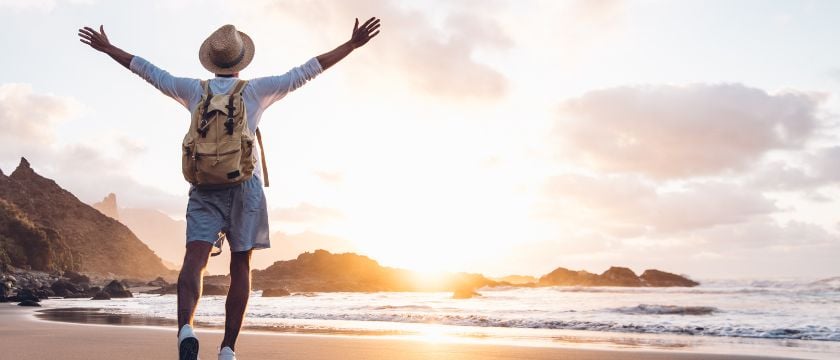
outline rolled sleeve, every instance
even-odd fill
[[[313,58],[302,65],[293,68],[282,75],[257,78],[250,81],[251,86],[254,91],[262,106],[265,107],[281,99],[289,93],[299,88],[312,79],[324,71],[317,58]]]
[[[148,82],[164,94],[176,100],[185,107],[189,109],[190,102],[197,96],[201,96],[201,89],[200,80],[189,78],[176,77],[161,69],[139,56],[134,56],[131,61],[129,66],[130,70]]]

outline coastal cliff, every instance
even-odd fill
[[[9,177],[0,173],[0,262],[6,265],[45,271],[56,271],[71,270],[135,278],[152,278],[170,272],[152,250],[138,239],[126,226],[81,201],[54,181],[37,174],[23,157],[17,167]]]

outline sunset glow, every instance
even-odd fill
[[[429,272],[479,271],[489,275],[544,274],[560,265],[600,272],[615,264],[641,271],[653,266],[700,277],[788,276],[813,277],[833,275],[840,250],[837,125],[840,55],[836,45],[838,2],[731,2],[657,1],[423,1],[368,0],[350,1],[254,1],[239,7],[228,1],[179,1],[124,2],[56,1],[0,1],[1,18],[17,31],[0,35],[5,47],[29,51],[30,57],[4,56],[0,60],[0,167],[7,175],[24,155],[38,172],[55,179],[86,203],[95,203],[113,191],[121,207],[157,209],[177,220],[183,219],[188,186],[179,173],[178,145],[188,123],[187,111],[105,57],[88,51],[73,38],[78,26],[103,23],[114,43],[178,76],[208,78],[195,55],[202,40],[222,23],[234,23],[256,41],[256,56],[242,78],[280,74],[335,45],[348,34],[354,17],[378,16],[389,29],[363,52],[355,53],[264,113],[262,125],[272,186],[266,189],[271,216],[273,248],[254,254],[254,269],[316,249],[359,252],[390,266]],[[212,273],[225,273],[228,265],[221,260],[210,264]]]

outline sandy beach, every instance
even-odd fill
[[[272,334],[245,332],[239,339],[237,355],[241,360],[254,359],[383,359],[463,359],[468,360],[491,359],[567,359],[591,360],[602,359],[634,360],[649,359],[679,359],[683,360],[704,359],[778,359],[782,358],[728,355],[697,354],[674,351],[665,352],[596,350],[569,348],[546,348],[475,344],[442,343],[369,337]],[[34,318],[35,308],[21,308],[12,304],[0,304],[0,347],[4,359],[62,359],[66,360],[131,359],[159,359],[176,358],[175,330],[155,327],[91,325],[47,321]],[[223,335],[218,331],[198,331],[202,342],[201,359],[215,359],[217,346]]]

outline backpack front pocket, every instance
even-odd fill
[[[197,158],[196,162],[198,179],[197,185],[212,184],[217,185],[232,184],[240,182],[244,174],[240,167],[242,152],[240,141],[229,141],[220,143],[201,143],[197,144]]]

